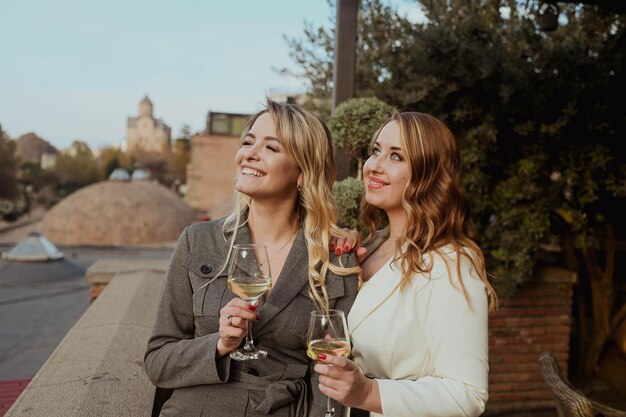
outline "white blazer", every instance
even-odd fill
[[[348,318],[348,326],[351,332],[353,358],[367,376],[377,379],[384,417],[479,416],[484,410],[488,395],[488,304],[485,286],[471,263],[465,256],[461,256],[461,276],[469,296],[469,305],[458,285],[455,251],[444,247],[442,257],[433,253],[425,255],[425,261],[434,263],[430,276],[414,273],[408,286],[401,291],[398,285],[400,281],[399,269],[389,261],[361,287]],[[370,416],[382,416],[372,412]]]

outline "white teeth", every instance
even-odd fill
[[[266,175],[256,170],[249,168],[243,168],[242,170],[242,174],[247,175],[252,175],[258,177],[262,177]]]

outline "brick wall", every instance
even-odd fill
[[[571,314],[572,292],[576,277],[574,273],[559,268],[544,268],[530,281],[519,288],[513,297],[501,299],[500,309],[490,317],[490,364],[489,387],[490,395],[486,415],[512,411],[542,409],[553,407],[552,396],[541,376],[538,360],[541,351],[550,351],[555,354],[562,369],[566,369],[569,355],[569,342],[572,320]]]
[[[191,145],[191,159],[187,169],[187,189],[186,202],[195,209],[209,212],[213,219],[227,214],[230,210],[234,187],[234,179],[236,172],[234,157],[240,145],[239,138],[233,136],[197,135],[192,138]]]

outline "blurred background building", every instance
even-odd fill
[[[131,155],[141,153],[162,154],[166,154],[170,152],[171,140],[171,128],[161,119],[154,118],[154,105],[146,95],[140,103],[137,117],[128,117],[127,128],[127,150]]]
[[[240,137],[245,127],[249,115],[208,111],[206,129],[203,134],[194,135],[191,140],[191,150],[190,161],[187,167],[187,187],[186,200],[189,205],[196,210],[206,212],[209,218],[217,218],[223,216],[230,210],[233,193],[233,181],[236,171],[234,157],[240,145]]]
[[[34,133],[30,132],[20,136],[16,140],[16,147],[15,154],[23,163],[32,164],[39,166],[43,169],[47,169],[53,167],[56,160],[56,156],[59,152],[54,146]]]

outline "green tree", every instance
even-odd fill
[[[101,150],[100,154],[98,157],[98,164],[100,168],[100,177],[103,179],[108,179],[110,175],[115,169],[120,168],[124,169],[132,173],[133,169],[131,159],[117,147],[110,146]]]
[[[332,189],[337,205],[339,222],[339,226],[363,231],[363,226],[359,219],[359,202],[364,192],[364,187],[362,181],[353,177],[348,177],[340,181],[335,182]]]
[[[101,177],[106,180],[115,169],[120,168],[120,156],[121,152],[118,148],[112,147],[107,147],[101,151],[99,158],[100,162]]]
[[[69,148],[59,153],[53,171],[59,179],[60,195],[66,195],[78,189],[102,179],[97,163],[90,148],[85,142],[75,140]]]
[[[51,189],[57,189],[59,185],[58,179],[55,173],[49,169],[42,169],[41,165],[32,163],[22,163],[19,170],[19,181],[24,187],[31,186],[34,193],[36,194],[43,189],[47,187]]]
[[[16,197],[18,193],[16,174],[16,166],[17,164],[15,156],[15,144],[5,133],[0,124],[0,199],[12,199]]]
[[[186,182],[186,175],[187,165],[189,164],[191,155],[191,129],[189,125],[183,125],[179,137],[175,140],[172,148],[171,171],[172,176],[182,182]]]
[[[191,139],[192,134],[191,133],[191,129],[190,125],[186,124],[185,124],[181,127],[181,131],[178,138],[175,140],[183,140],[190,141]]]
[[[620,87],[625,81],[624,15],[606,11],[595,6],[567,4],[562,9],[563,22],[557,30],[548,34],[537,31],[534,19],[537,2],[466,0],[425,0],[420,3],[425,16],[424,22],[412,23],[379,0],[363,0],[360,5],[357,51],[356,95],[361,98],[372,95],[396,107],[428,112],[445,121],[455,131],[463,159],[463,179],[486,255],[501,293],[509,294],[530,275],[544,253],[541,249],[556,241],[568,267],[580,273],[578,318],[582,372],[591,374],[612,330],[626,318],[626,307],[615,298],[615,239],[625,239],[626,225],[621,214],[626,206],[626,159],[619,146],[626,127]],[[308,27],[303,40],[289,40],[290,53],[311,85],[311,93],[331,95],[333,31]]]
[[[375,98],[359,98],[348,100],[340,105],[328,120],[328,125],[331,131],[334,143],[336,146],[345,150],[347,154],[357,159],[358,164],[357,179],[361,180],[361,173],[363,164],[363,160],[367,158],[369,154],[369,148],[373,135],[383,122],[389,118],[393,112],[393,108],[385,103]]]

